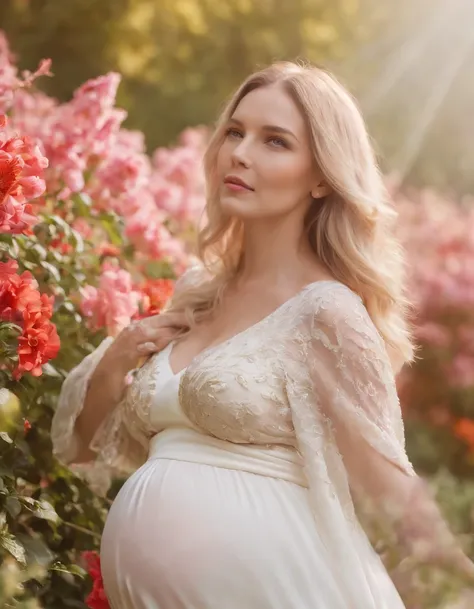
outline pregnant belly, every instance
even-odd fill
[[[239,471],[199,464],[165,459],[155,459],[147,462],[124,485],[111,508],[103,534],[101,552],[105,588],[115,609],[150,609],[187,608],[224,609],[236,607],[253,609],[318,607],[315,601],[322,593],[331,596],[331,609],[339,609],[337,586],[325,565],[324,554],[309,506],[306,489],[289,482]]]

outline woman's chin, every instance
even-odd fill
[[[226,215],[240,217],[244,218],[249,216],[249,211],[251,216],[251,210],[250,206],[241,200],[239,200],[238,196],[226,195],[221,197],[220,201],[220,205],[222,210]]]

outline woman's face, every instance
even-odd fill
[[[280,85],[257,88],[243,98],[226,126],[226,135],[218,154],[217,167],[217,177],[220,187],[220,203],[225,213],[245,219],[267,218],[287,215],[300,206],[303,214],[311,200],[311,192],[319,185],[315,170],[305,123],[295,103]]]

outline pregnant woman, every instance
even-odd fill
[[[113,609],[403,609],[403,602],[362,526],[353,502],[366,498],[394,528],[407,549],[422,543],[424,560],[450,565],[474,582],[473,565],[456,545],[405,453],[403,424],[393,375],[414,356],[406,315],[402,252],[392,233],[393,217],[364,124],[352,98],[332,76],[317,68],[281,62],[250,76],[240,87],[222,114],[205,156],[207,187],[207,223],[199,234],[198,251],[202,264],[188,271],[177,283],[175,295],[164,314],[132,324],[115,338],[108,338],[70,373],[64,383],[51,433],[56,455],[67,463],[90,463],[90,478],[105,486],[111,474],[131,474],[110,509],[102,539],[101,555],[105,588]],[[131,385],[124,379],[136,368]]]

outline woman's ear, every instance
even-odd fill
[[[315,199],[323,198],[324,197],[328,195],[332,192],[332,190],[328,184],[324,183],[320,183],[319,185],[311,190],[311,196]]]

